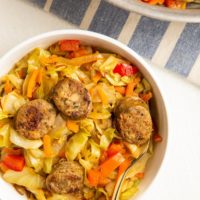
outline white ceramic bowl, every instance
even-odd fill
[[[147,79],[150,83],[153,89],[154,96],[157,114],[157,121],[159,128],[159,132],[163,138],[163,142],[156,146],[154,155],[148,164],[145,177],[140,186],[140,191],[137,195],[137,198],[140,198],[145,191],[153,181],[159,170],[163,161],[166,150],[167,145],[168,133],[168,123],[166,106],[163,97],[163,95],[150,66],[145,62],[143,58],[138,55],[132,50],[126,46],[119,42],[106,36],[92,32],[79,30],[57,30],[59,31],[50,32],[34,37],[22,43],[8,52],[5,56],[1,58],[0,63],[0,76],[6,74],[13,66],[16,62],[33,49],[37,47],[41,47],[45,48],[59,40],[66,39],[79,39],[82,43],[97,46],[102,48],[107,49],[121,55],[136,65]],[[6,183],[0,178],[0,200],[9,200],[13,199],[17,200],[24,199],[24,197],[20,196],[10,185]]]
[[[150,5],[141,1],[142,0],[106,0],[109,2],[124,9],[141,14],[146,16],[151,17],[158,19],[170,21],[189,22],[200,23],[200,9],[188,9],[182,10],[174,9],[166,8],[168,7]]]

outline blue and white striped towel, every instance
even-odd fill
[[[33,3],[44,9],[46,12],[50,12],[71,23],[82,29],[86,29],[101,33],[117,39],[126,44],[142,56],[152,61],[152,63],[161,67],[169,69],[176,72],[197,84],[200,85],[200,24],[171,22],[156,20],[134,13],[129,12],[120,8],[114,6],[103,0],[29,0]]]

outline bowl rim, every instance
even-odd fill
[[[148,185],[145,189],[144,193],[146,193],[146,191],[150,189],[160,172],[162,167],[164,166],[164,163],[166,159],[166,154],[168,153],[169,129],[169,123],[168,112],[167,108],[169,107],[166,101],[165,95],[162,88],[158,83],[159,82],[150,66],[150,64],[146,62],[143,58],[134,51],[124,44],[114,39],[102,34],[90,31],[77,29],[61,29],[40,34],[30,38],[19,44],[7,52],[4,56],[0,58],[0,66],[8,59],[12,57],[16,52],[35,42],[43,39],[66,34],[67,35],[74,34],[80,36],[84,36],[88,37],[90,36],[93,38],[97,38],[109,44],[109,43],[115,46],[117,46],[128,54],[132,57],[146,70],[153,81],[157,90],[158,90],[162,103],[163,106],[162,111],[164,114],[165,131],[166,135],[165,140],[165,145],[162,158],[160,160],[159,165],[155,174]]]
[[[166,7],[154,5],[150,5],[141,1],[142,0],[106,0],[110,3],[114,5],[129,11],[138,13],[139,14],[156,19],[167,21],[195,23],[200,23],[200,9],[188,9],[184,10],[172,9]]]

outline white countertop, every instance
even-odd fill
[[[169,131],[169,144],[166,158],[158,175],[153,183],[142,198],[142,200],[200,200],[200,115],[200,89],[183,79],[165,70],[161,70],[160,68],[154,67],[154,71],[158,78],[160,84],[165,91],[168,106],[170,130]],[[58,29],[71,28],[75,27],[68,23],[38,9],[23,3],[18,0],[0,0],[0,25],[1,29],[0,34],[0,42],[1,46],[0,51],[0,56],[20,42],[30,37],[43,32]]]

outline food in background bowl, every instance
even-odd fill
[[[152,5],[163,5],[170,8],[179,9],[186,9],[186,7],[192,3],[199,4],[200,4],[200,0],[142,0],[142,1]]]
[[[120,199],[129,199],[137,192],[139,183],[143,179],[145,167],[153,152],[154,141],[159,142],[163,139],[158,135],[152,121],[150,101],[154,97],[151,86],[141,73],[137,67],[126,59],[117,54],[105,51],[96,47],[80,44],[79,40],[62,40],[45,49],[38,47],[18,61],[10,72],[1,78],[0,93],[1,98],[0,119],[0,134],[1,160],[0,167],[3,179],[9,183],[13,184],[20,193],[24,193],[31,199],[85,199],[111,199],[117,178],[130,166],[132,160],[137,159],[146,145],[150,143],[147,153],[133,166],[123,184],[121,195]]]

